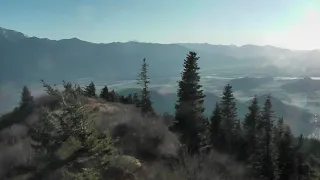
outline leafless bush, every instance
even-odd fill
[[[0,178],[3,178],[3,175],[16,166],[27,165],[31,163],[32,163],[33,156],[33,152],[30,146],[30,141],[28,138],[21,140],[16,143],[12,145],[9,145],[5,143],[0,144]]]
[[[243,166],[235,162],[231,157],[212,151],[208,153],[191,156],[187,152],[179,153],[180,145],[176,135],[168,130],[168,125],[171,121],[166,122],[163,117],[142,116],[135,107],[118,103],[102,102],[93,100],[88,105],[97,107],[101,110],[96,113],[96,125],[99,131],[103,131],[108,130],[112,137],[117,140],[116,146],[127,155],[133,156],[141,161],[143,167],[136,175],[139,180],[219,180],[234,179],[241,180],[245,178],[245,171]],[[0,134],[1,139],[16,137],[19,139],[10,145],[3,141],[0,144],[0,177],[14,166],[19,165],[26,165],[32,162],[33,153],[30,147],[30,141],[27,135],[28,126],[38,121],[39,117],[37,110],[34,111],[22,120],[26,123],[19,124],[3,130]],[[37,106],[46,105],[55,105],[56,99],[49,96],[44,96],[36,100]],[[57,173],[53,179],[57,179],[62,173]],[[168,159],[173,159],[172,162]]]
[[[51,106],[49,105],[53,106],[58,104],[59,100],[57,97],[49,95],[44,95],[40,96],[34,99],[36,105],[41,106]]]
[[[173,167],[168,166],[166,163],[159,161],[147,164],[145,164],[144,169],[137,175],[139,180],[234,180],[232,179],[242,180],[246,179],[244,166],[240,164],[235,162],[232,158],[226,155],[221,154],[214,151],[212,151],[208,154],[200,154],[192,156],[185,152],[181,153],[178,161],[173,163]]]
[[[39,120],[39,115],[36,108],[29,113],[24,114],[25,116],[20,115],[22,114],[7,116],[9,117],[8,121],[14,121],[15,123],[0,131],[0,137],[1,141],[0,146],[0,179],[3,179],[4,174],[8,173],[13,167],[18,166],[28,166],[32,161],[34,153],[30,145],[30,139],[28,133],[29,127],[31,126]],[[45,95],[34,99],[37,107],[43,106],[54,105],[57,101],[53,96]],[[17,113],[17,111],[11,113]]]
[[[167,166],[163,162],[159,161],[149,164],[145,164],[144,168],[138,173],[137,174],[137,179],[142,180],[185,180],[181,175],[178,171],[174,170]]]
[[[114,106],[121,106],[120,111],[105,112],[99,116],[98,125],[100,127],[104,127],[109,129],[111,134],[114,139],[118,139],[117,145],[122,149],[124,153],[130,155],[146,160],[151,160],[166,156],[175,156],[179,147],[178,139],[174,134],[169,131],[162,118],[158,117],[145,117],[140,114],[138,110],[129,106],[119,105]]]
[[[187,152],[182,152],[179,159],[179,163],[175,165],[175,170],[178,175],[183,179],[188,180],[195,180],[193,179],[202,180],[222,180],[231,179],[229,180],[235,179],[240,180],[245,178],[245,171],[244,167],[240,164],[235,162],[230,156],[221,154],[214,151],[209,152],[211,153],[205,154],[199,154],[191,156]]]

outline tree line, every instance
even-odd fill
[[[304,148],[304,142],[308,140],[301,135],[297,138],[293,136],[289,126],[285,125],[283,117],[276,117],[272,108],[271,95],[267,96],[262,107],[259,106],[258,98],[254,96],[244,119],[240,120],[237,116],[236,100],[233,94],[232,86],[228,84],[224,87],[221,101],[215,105],[211,117],[204,117],[204,100],[205,96],[200,83],[200,79],[198,62],[199,58],[195,52],[189,52],[184,60],[181,78],[178,82],[177,98],[174,117],[169,129],[177,135],[181,144],[181,149],[187,150],[189,154],[194,155],[208,152],[213,149],[221,153],[227,154],[245,165],[251,177],[256,179],[275,180],[307,180],[315,178],[315,171],[308,160]],[[51,156],[58,146],[70,139],[76,139],[81,145],[77,152],[79,157],[83,156],[93,158],[97,168],[89,169],[75,175],[79,176],[87,173],[98,176],[103,166],[109,163],[108,158],[101,158],[115,155],[117,151],[112,148],[112,141],[104,135],[98,134],[92,129],[88,111],[76,112],[69,109],[78,107],[65,105],[62,114],[56,114],[60,119],[59,123],[65,125],[61,135],[50,140],[45,138],[49,136],[55,124],[41,124],[47,132],[36,130],[31,131],[32,139],[39,143],[34,148],[47,154],[41,162],[51,160],[56,164],[63,163]],[[106,85],[97,96],[93,81],[83,89],[79,86],[72,87],[72,83],[64,83],[65,92],[77,94],[92,98],[100,98],[106,101],[132,104],[139,108],[142,114],[149,116],[158,116],[152,106],[149,88],[148,65],[145,58],[143,59],[140,72],[137,81],[141,88],[141,92],[124,96],[117,94],[114,90],[110,91]],[[31,93],[25,85],[22,92],[20,108],[23,108],[33,103]],[[48,94],[63,96],[46,84],[44,84]],[[37,172],[35,176],[40,177],[54,166],[49,163],[50,168]],[[70,104],[74,101],[82,101],[79,99],[72,99],[68,98]],[[88,126],[84,130],[82,125]]]

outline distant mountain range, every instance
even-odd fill
[[[43,79],[50,83],[60,83],[62,79],[74,82],[82,78],[89,78],[95,81],[122,80],[135,79],[140,67],[143,58],[147,58],[149,66],[149,77],[154,78],[178,77],[182,68],[183,61],[188,51],[196,51],[200,57],[199,64],[202,71],[211,74],[227,73],[244,74],[253,77],[258,74],[265,76],[320,76],[320,64],[316,61],[320,59],[320,51],[296,51],[270,46],[263,46],[247,45],[243,46],[200,44],[193,43],[181,44],[177,43],[165,44],[134,42],[99,44],[87,42],[76,38],[57,40],[52,40],[44,38],[30,37],[17,31],[0,28],[0,108],[2,100],[6,103],[6,98],[4,84],[14,84],[18,86],[39,82]],[[284,116],[286,120],[293,125],[293,130],[307,132],[311,130],[310,123],[305,122],[313,116],[305,110],[284,104],[279,100],[273,98],[274,108],[279,116]],[[155,91],[151,93],[155,107],[159,113],[167,112],[173,113],[177,94],[171,93],[162,94]],[[231,82],[237,91],[259,86],[261,82],[254,79],[244,79],[249,87],[242,86],[242,78]],[[206,115],[210,116],[215,103],[219,101],[219,97],[211,93],[206,93],[205,107],[207,108]],[[241,119],[246,114],[248,103],[239,102],[237,106]],[[135,91],[128,88],[125,93]]]
[[[276,47],[268,45],[264,46],[250,45],[237,46],[233,45],[213,45],[205,43],[201,44],[193,43],[188,43],[184,44],[179,44],[199,52],[210,52],[216,54],[221,54],[229,56],[246,62],[257,63],[260,65],[274,65],[280,68],[289,67],[290,69],[288,72],[298,71],[299,68],[301,72],[307,73],[306,70],[315,70],[320,67],[319,63],[317,63],[320,57],[320,50],[292,50],[281,48]],[[314,71],[309,73],[315,73]],[[258,62],[255,61],[258,60]]]
[[[59,82],[63,79],[68,80],[74,80],[83,77],[91,77],[97,79],[131,79],[136,76],[143,58],[147,58],[147,62],[150,64],[149,71],[150,77],[161,77],[178,76],[182,68],[183,60],[190,49],[196,51],[200,57],[199,65],[203,68],[236,68],[245,67],[249,68],[248,72],[250,75],[250,69],[265,68],[266,75],[292,74],[296,75],[320,75],[320,71],[312,71],[320,66],[316,62],[320,56],[320,51],[296,51],[268,46],[245,45],[240,47],[231,45],[222,45],[200,44],[191,43],[187,44],[164,44],[132,42],[121,43],[117,42],[105,44],[99,44],[87,42],[76,38],[58,40],[51,40],[43,38],[29,37],[21,32],[0,28],[0,84],[4,82],[12,82],[24,84],[30,82],[38,82],[43,79],[54,82]]]
[[[291,93],[312,93],[316,91],[320,91],[320,81],[318,80],[314,80],[310,78],[305,78],[301,79],[298,79],[290,83],[284,84],[282,87],[282,88]]]

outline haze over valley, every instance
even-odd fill
[[[185,43],[160,44],[156,43],[132,42],[117,42],[105,44],[90,43],[76,38],[57,40],[52,40],[44,38],[30,37],[18,31],[0,28],[0,45],[1,49],[0,82],[1,86],[0,93],[1,100],[0,109],[3,113],[13,108],[19,101],[22,85],[28,85],[35,97],[44,93],[39,80],[43,79],[50,83],[61,84],[62,80],[73,82],[85,86],[91,81],[95,82],[99,91],[104,85],[126,94],[134,92],[137,87],[135,78],[139,69],[139,63],[144,57],[148,60],[153,100],[158,113],[173,113],[176,98],[177,84],[180,75],[182,62],[189,51],[195,51],[200,55],[199,65],[201,69],[201,80],[204,90],[208,94],[206,100],[206,115],[210,115],[215,103],[221,95],[224,85],[229,83],[233,86],[238,103],[239,114],[242,118],[246,111],[247,102],[255,95],[262,96],[271,93],[279,104],[279,114],[286,117],[287,122],[293,119],[291,123],[303,124],[293,128],[296,133],[305,132],[310,133],[314,127],[308,123],[315,119],[320,107],[319,101],[320,89],[320,73],[319,69],[320,65],[317,60],[320,56],[320,50],[292,50],[270,46],[243,45],[244,46]],[[306,130],[298,129],[304,126]],[[300,117],[304,118],[302,123]]]
[[[196,0],[164,0],[160,1],[144,0],[125,1],[107,0],[62,0],[46,1],[32,0],[24,1],[2,0],[0,4],[0,180],[228,180],[320,180],[320,0]]]

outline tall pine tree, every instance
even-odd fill
[[[261,115],[260,127],[262,128],[259,135],[259,141],[256,149],[254,155],[255,157],[254,160],[257,161],[252,163],[255,165],[254,169],[261,179],[275,180],[278,179],[278,169],[277,162],[276,147],[274,144],[274,113],[272,109],[271,97],[268,95],[264,104],[264,106],[262,110]]]
[[[286,127],[285,126],[284,122],[283,117],[282,117],[278,119],[277,124],[277,125],[274,130],[275,138],[275,142],[278,146],[278,144],[281,140],[283,137],[285,130]]]
[[[27,86],[24,86],[22,90],[21,96],[20,107],[20,108],[24,108],[29,106],[32,105],[33,105],[33,97]]]
[[[91,81],[89,85],[85,87],[85,91],[84,89],[85,93],[84,91],[85,96],[92,97],[96,97],[96,89],[94,83]]]
[[[134,93],[132,98],[133,102],[137,108],[138,106],[139,108],[140,102],[140,101],[139,97],[137,93]]]
[[[249,112],[247,113],[243,122],[243,134],[245,142],[245,154],[243,154],[244,158],[247,159],[253,154],[257,145],[258,140],[257,133],[257,125],[261,119],[260,112],[260,108],[259,106],[257,97],[255,96],[252,101],[250,106],[248,108]]]
[[[280,145],[283,140],[284,134],[286,130],[286,125],[284,123],[283,117],[282,117],[278,119],[276,126],[274,126],[274,131],[273,129],[274,137],[273,135],[274,141],[274,143],[278,151],[280,146]]]
[[[80,85],[76,85],[76,89],[75,89],[79,95],[84,95],[84,91]]]
[[[295,155],[294,148],[292,142],[292,137],[293,137],[290,129],[288,126],[286,127],[283,125],[283,121],[281,117],[278,122],[278,129],[280,128],[277,139],[278,158],[277,158],[279,173],[279,180],[289,180],[294,179],[296,173],[295,168]]]
[[[109,97],[109,92],[107,86],[104,86],[104,89],[103,87],[100,93],[100,98],[101,98],[107,101]]]
[[[133,100],[133,96],[131,92],[126,98],[127,99],[127,103],[130,104],[134,104]]]
[[[296,149],[296,172],[297,180],[311,180],[313,175],[313,171],[309,164],[307,163],[306,158],[303,151],[304,142],[304,138],[302,134],[301,134],[298,139],[298,144],[295,149]]]
[[[212,115],[210,119],[210,144],[215,148],[219,150],[221,150],[220,144],[224,143],[222,142],[221,141],[221,134],[220,130],[221,122],[221,113],[220,108],[218,103],[216,103],[216,105]]]
[[[205,119],[203,115],[204,109],[203,104],[205,95],[204,97],[202,87],[200,84],[200,77],[198,72],[200,68],[199,68],[197,63],[199,58],[195,52],[189,52],[186,59],[184,61],[184,69],[181,75],[181,79],[178,83],[178,99],[175,108],[176,109],[175,116],[175,120],[173,124],[173,130],[179,132],[181,136],[180,137],[181,143],[185,145],[191,153],[198,151],[200,146],[201,142],[200,132],[204,132],[204,121]]]
[[[221,145],[224,146],[225,151],[229,153],[233,153],[235,150],[235,148],[233,148],[233,144],[237,142],[237,140],[240,135],[241,134],[237,134],[237,128],[238,122],[237,115],[237,111],[235,98],[233,94],[232,86],[228,84],[224,87],[223,94],[220,104],[221,114],[221,132],[223,137],[221,137],[225,140],[225,144]]]
[[[117,94],[113,89],[112,92],[111,90],[108,96],[108,101],[112,102],[116,102],[120,99],[119,98]]]
[[[150,84],[150,80],[148,76],[148,63],[147,65],[146,60],[144,57],[140,73],[138,74],[138,78],[137,82],[142,88],[140,95],[140,100],[139,107],[141,108],[141,112],[144,114],[155,114],[154,110],[152,106],[152,103],[149,90],[148,87],[149,82]]]

